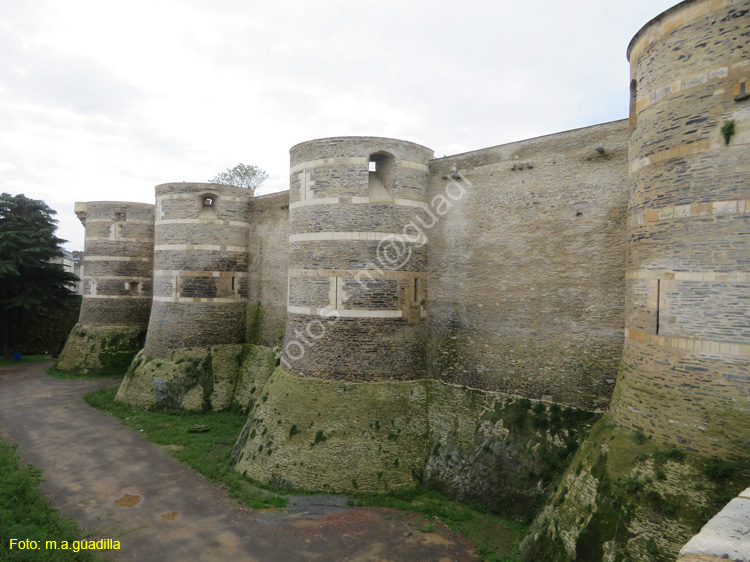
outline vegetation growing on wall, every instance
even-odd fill
[[[736,122],[733,118],[724,122],[721,128],[721,133],[726,145],[728,146],[732,138],[735,134],[736,130]]]
[[[58,372],[70,375],[90,377],[110,377],[119,378],[124,376],[131,362],[143,345],[145,333],[140,327],[105,327],[76,324],[69,334],[67,342],[54,367]]]
[[[730,500],[750,484],[750,470],[744,465],[703,457],[675,448],[667,448],[652,442],[640,431],[630,432],[619,428],[606,416],[593,428],[589,437],[572,461],[556,491],[534,523],[522,546],[525,561],[548,560],[553,562],[617,560],[624,562],[671,562],[685,543]]]
[[[248,189],[253,194],[268,177],[267,172],[257,166],[239,163],[236,166],[218,174],[208,181],[212,183],[231,185]]]
[[[598,416],[590,412],[552,404],[450,385],[444,385],[433,381],[428,383],[428,398],[430,453],[424,473],[424,485],[463,501],[475,502],[504,517],[527,523],[531,521],[554,490],[568,463]]]

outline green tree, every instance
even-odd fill
[[[268,174],[262,169],[253,165],[247,165],[240,163],[234,167],[218,174],[209,181],[212,183],[231,185],[249,189],[253,194],[268,177]]]
[[[4,192],[0,196],[0,330],[2,334],[2,349],[4,358],[9,359],[14,351],[22,351],[22,334],[27,333],[35,326],[44,326],[47,315],[65,308],[75,296],[72,289],[78,280],[74,274],[65,271],[62,265],[50,261],[63,256],[61,244],[66,241],[55,236],[57,220],[52,217],[57,213],[42,201],[27,198],[23,194],[13,195]]]

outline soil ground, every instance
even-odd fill
[[[18,444],[18,451],[25,461],[44,471],[43,489],[53,506],[79,523],[85,540],[112,539],[120,541],[120,549],[101,552],[109,560],[149,562],[205,561],[260,562],[320,561],[377,562],[459,562],[476,560],[471,542],[436,523],[432,534],[417,531],[427,523],[422,516],[380,508],[347,508],[345,498],[334,496],[309,496],[293,498],[288,508],[278,511],[258,511],[242,506],[156,445],[109,416],[87,405],[80,397],[90,391],[120,383],[112,380],[58,380],[44,373],[49,362],[0,368],[0,435],[5,441]],[[8,537],[1,537],[0,552],[8,547]]]

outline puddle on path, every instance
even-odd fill
[[[132,507],[138,504],[141,500],[141,496],[137,495],[133,495],[125,493],[122,497],[114,501],[115,504],[125,507]]]

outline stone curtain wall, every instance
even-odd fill
[[[747,81],[750,64],[748,3],[709,0],[683,3],[650,23],[635,37],[630,47],[631,77],[636,87],[630,167],[629,237],[627,271],[626,342],[623,372],[611,410],[617,422],[625,428],[642,430],[660,441],[730,458],[749,457],[747,403],[750,393],[750,318],[750,243],[747,233],[750,223],[750,101],[734,100]],[[727,145],[720,129],[728,120],[734,120],[736,132]]]
[[[286,324],[288,262],[289,258],[289,191],[252,198],[250,205],[250,218],[248,270],[249,279],[248,283],[247,342],[269,347],[280,346],[283,341]]]
[[[430,326],[428,365],[435,379],[593,409],[606,408],[613,390],[622,349],[625,263],[625,219],[627,199],[628,122],[618,121],[434,160],[431,164],[430,198],[444,194],[451,173],[462,175],[472,187],[438,220],[430,232],[428,317]]]
[[[156,222],[154,254],[154,297],[148,332],[144,350],[147,356],[168,358],[175,349],[190,347],[197,348],[225,344],[244,343],[248,288],[248,238],[251,194],[248,190],[232,186],[208,184],[173,183],[156,186]]]
[[[288,322],[282,362],[291,373],[346,380],[407,379],[419,377],[422,354],[427,243],[412,232],[413,239],[400,238],[416,209],[426,207],[428,163],[432,156],[432,150],[409,142],[369,137],[346,137],[312,141],[295,146],[291,151],[289,242],[290,246]],[[369,171],[371,158],[377,171]]]

